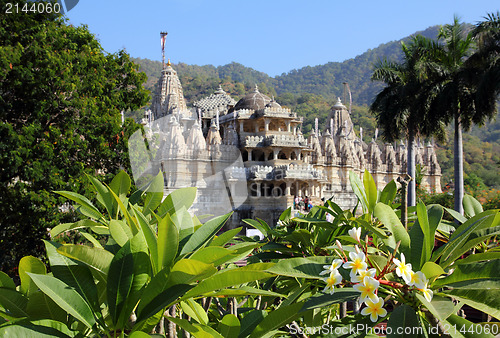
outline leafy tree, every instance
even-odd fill
[[[383,132],[383,136],[387,141],[392,142],[403,137],[407,137],[408,143],[407,172],[413,178],[408,185],[408,206],[416,206],[416,180],[415,153],[414,140],[421,135],[443,134],[442,125],[438,123],[430,115],[426,115],[419,98],[423,83],[427,77],[428,50],[433,48],[434,42],[422,36],[417,36],[407,45],[402,42],[403,59],[401,63],[384,60],[377,63],[371,79],[385,82],[387,86],[378,93],[370,108],[377,118],[377,122]]]
[[[141,85],[146,79],[145,74],[139,72],[126,53],[107,54],[86,26],[76,27],[67,25],[59,15],[43,13],[17,13],[7,14],[2,11],[0,15],[0,119],[0,211],[2,217],[0,221],[0,264],[2,270],[7,271],[16,266],[20,257],[27,254],[38,255],[44,250],[40,238],[47,238],[47,229],[72,216],[70,212],[60,213],[62,199],[54,194],[54,190],[70,189],[84,194],[88,187],[83,173],[113,174],[121,167],[128,167],[126,139],[138,126],[130,119],[122,125],[120,112],[138,108],[147,102],[148,95]],[[28,2],[20,0],[19,9]],[[6,3],[2,0],[2,9]]]

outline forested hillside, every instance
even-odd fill
[[[382,84],[370,80],[374,64],[385,58],[397,61],[401,56],[401,42],[410,39],[408,37],[399,41],[388,42],[344,62],[332,62],[314,67],[308,66],[282,74],[273,78],[264,73],[234,62],[223,66],[206,65],[202,66],[179,63],[173,65],[181,81],[188,104],[213,93],[220,84],[232,96],[237,100],[257,84],[260,91],[270,96],[275,96],[279,103],[292,109],[304,118],[303,133],[309,132],[314,124],[314,120],[317,116],[321,125],[326,126],[328,113],[338,97],[343,97],[344,91],[343,82],[349,83],[353,99],[352,116],[358,135],[360,126],[364,129],[363,140],[368,143],[374,135],[376,124],[374,117],[370,115],[368,107],[376,94],[382,88]],[[500,121],[494,121],[481,128],[476,126],[468,133],[464,134],[465,170],[466,174],[476,174],[487,186],[500,188],[500,178],[498,174],[500,162]],[[438,144],[438,155],[443,171],[443,185],[453,178],[452,131],[451,127],[447,131],[449,141],[445,144]],[[138,58],[134,60],[148,76],[146,87],[153,92],[161,71],[161,62]],[[436,38],[440,26],[434,26],[417,33],[430,38]],[[143,112],[135,112],[134,118],[139,119]]]

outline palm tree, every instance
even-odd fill
[[[481,98],[486,92],[491,93],[491,87],[496,87],[498,92],[498,62],[497,66],[497,82],[480,85],[481,80],[487,82],[491,80],[487,76],[494,76],[486,71],[489,67],[484,54],[479,54],[479,49],[474,55],[474,36],[480,37],[479,31],[484,32],[482,28],[475,33],[470,31],[467,33],[467,28],[456,16],[452,24],[443,26],[439,32],[437,48],[433,50],[432,55],[435,60],[433,74],[423,90],[423,96],[427,102],[426,106],[428,116],[433,116],[437,119],[447,124],[454,120],[454,209],[463,215],[463,207],[462,203],[464,194],[463,173],[463,153],[462,130],[468,131],[473,124],[481,124],[494,114],[495,98],[493,94],[489,94],[489,101]],[[481,86],[486,87],[485,91],[477,91]],[[498,39],[496,43],[498,49]]]
[[[416,179],[415,151],[414,142],[417,136],[423,136],[436,135],[441,138],[444,134],[442,124],[427,117],[420,95],[423,85],[427,78],[429,71],[436,67],[430,67],[429,50],[436,50],[435,42],[422,36],[418,35],[412,38],[408,45],[402,43],[403,59],[401,63],[384,60],[376,64],[371,79],[385,82],[387,86],[379,92],[370,107],[371,112],[375,114],[377,122],[383,133],[383,138],[390,143],[404,137],[408,139],[407,172],[412,178],[408,186],[408,206],[416,205]]]

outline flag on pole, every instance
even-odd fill
[[[164,50],[166,37],[167,35],[166,31],[165,33],[162,33],[161,36],[161,45],[162,51]]]

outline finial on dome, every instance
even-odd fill
[[[220,83],[218,87],[218,88],[215,92],[215,94],[224,94],[225,92],[222,87]]]
[[[256,83],[255,85],[254,92],[257,93],[259,93],[258,85]]]
[[[166,65],[166,66],[170,67],[171,66],[171,62],[169,58],[168,61]]]

